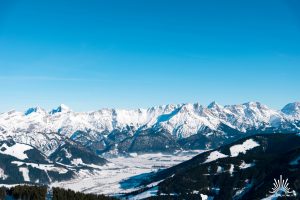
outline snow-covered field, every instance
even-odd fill
[[[19,143],[17,143],[9,147],[7,144],[3,144],[0,148],[2,150],[0,150],[2,154],[6,154],[17,158],[21,160],[28,158],[26,154],[24,152],[28,150],[32,149],[32,147],[28,145]]]
[[[81,170],[81,171],[77,178],[70,181],[61,182],[57,182],[52,184],[53,187],[59,187],[68,188],[77,191],[88,193],[109,194],[109,195],[121,193],[128,192],[132,191],[137,184],[141,178],[147,176],[147,173],[155,172],[155,171],[176,165],[177,164],[190,159],[196,155],[200,153],[200,151],[190,151],[188,152],[181,152],[174,155],[168,155],[159,153],[157,154],[143,154],[139,155],[135,154],[131,154],[131,157],[120,157],[108,159],[110,162],[109,164],[102,166],[93,166],[98,169],[92,175],[89,171]]]
[[[255,147],[259,146],[259,143],[258,143],[252,139],[249,139],[247,140],[241,144],[235,145],[231,147],[230,146],[231,157],[235,157],[239,155],[241,153],[245,154],[247,150],[249,150]]]

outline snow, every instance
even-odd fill
[[[68,181],[55,182],[50,186],[57,187],[61,187],[71,189],[77,191],[88,193],[106,194],[110,195],[115,194],[126,192],[130,192],[136,189],[136,187],[140,180],[141,179],[148,176],[152,172],[156,172],[157,170],[167,168],[173,166],[182,162],[190,159],[199,153],[199,151],[192,151],[188,152],[180,152],[176,154],[171,155],[158,153],[154,154],[135,154],[135,157],[120,157],[112,158],[108,159],[109,163],[103,166],[93,166],[95,169],[93,173],[87,170],[80,170],[76,178]],[[148,187],[155,187],[160,181],[153,183],[148,185]]]
[[[264,124],[271,126],[277,126],[282,122],[287,122],[300,119],[300,103],[295,103],[289,104],[281,111],[277,111],[269,108],[257,102],[251,102],[239,105],[221,106],[213,102],[210,106],[204,107],[197,103],[191,104],[192,103],[172,105],[174,104],[153,107],[146,109],[136,109],[132,110],[118,109],[102,109],[97,111],[87,112],[75,112],[63,104],[49,112],[39,107],[30,108],[25,112],[11,111],[0,114],[0,139],[5,139],[9,137],[18,138],[19,134],[24,134],[20,140],[21,143],[29,144],[42,149],[44,153],[48,153],[49,149],[45,149],[46,144],[41,147],[39,138],[31,137],[33,133],[37,135],[40,133],[52,133],[59,132],[63,135],[69,137],[78,130],[83,131],[90,130],[91,137],[96,133],[100,133],[104,136],[106,131],[110,132],[117,129],[120,130],[126,129],[130,126],[135,130],[142,128],[161,128],[167,130],[175,136],[185,138],[197,133],[207,127],[216,131],[221,123],[228,125],[230,127],[240,131],[245,131],[249,128],[257,128]],[[50,138],[44,137],[47,144],[54,141]],[[51,148],[56,148],[58,145],[52,145]]]
[[[217,173],[222,173],[223,172],[223,168],[220,166],[218,166],[217,169]]]
[[[138,154],[136,153],[130,153],[129,155],[133,157],[137,157]]]
[[[66,159],[67,158],[69,158],[69,160],[72,156],[72,154],[68,152],[69,151],[65,148],[64,148],[61,150],[65,152]]]
[[[24,115],[28,115],[39,114],[44,114],[47,112],[45,110],[39,107],[33,107],[31,108],[30,108],[26,111],[25,111]]]
[[[203,194],[200,194],[202,200],[208,200],[208,196]]]
[[[158,187],[154,187],[148,190],[133,197],[130,197],[127,199],[132,200],[139,200],[147,198],[154,196],[156,196],[157,195]]]
[[[300,161],[300,155],[299,157],[290,162],[290,165],[298,165]]]
[[[290,117],[294,118],[298,118],[299,120],[300,116],[300,102],[293,102],[295,103],[290,103],[288,104],[281,110],[282,112]]]
[[[51,171],[58,172],[60,174],[64,174],[68,172],[68,170],[62,167],[56,167],[52,164],[41,164],[33,163],[29,163],[18,161],[13,161],[12,164],[17,164],[15,165],[20,166],[24,164],[27,166],[31,166],[31,167],[46,171]]]
[[[32,149],[34,149],[31,146],[24,144],[17,143],[10,147],[5,143],[0,147],[0,153],[12,156],[17,158],[21,160],[27,159],[28,158],[26,154],[25,155],[25,151]],[[3,152],[1,149],[4,148]]]
[[[234,165],[232,163],[230,166],[229,173],[232,175],[234,171]]]
[[[2,168],[0,168],[0,179],[4,180],[8,178],[8,176],[7,176]]]
[[[258,143],[252,139],[249,139],[247,140],[241,144],[235,145],[231,147],[230,146],[231,157],[235,157],[239,155],[241,153],[245,154],[247,150],[253,149],[254,148],[260,145],[258,144],[260,143]]]
[[[252,167],[256,164],[252,163],[245,163],[245,161],[243,161],[239,167],[241,168],[239,169],[245,169],[251,167]]]
[[[61,104],[61,105],[49,112],[49,114],[54,115],[55,114],[67,112],[68,112],[72,110],[67,106],[63,104]]]
[[[252,185],[253,185],[252,182],[250,182],[247,178],[246,183],[246,185],[242,188],[236,191],[235,196],[234,194],[234,199],[241,199],[246,192],[250,189],[251,189]]]
[[[83,162],[81,158],[79,158],[71,160],[71,163],[74,165],[79,166],[77,165],[83,164]]]
[[[228,157],[227,155],[223,154],[218,151],[214,151],[212,152],[211,152],[204,163],[208,163],[216,160],[220,158],[223,158]]]
[[[30,180],[29,175],[29,171],[27,167],[20,167],[19,170],[22,174],[24,179],[24,181],[25,181],[29,182]]]
[[[271,195],[270,195],[265,198],[261,199],[264,200],[275,200],[279,198],[280,197],[285,197],[285,194],[276,193]]]
[[[151,188],[155,186],[156,186],[163,181],[165,180],[159,180],[161,181],[154,182],[147,185],[145,186]]]

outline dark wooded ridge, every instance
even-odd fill
[[[47,197],[47,187],[45,186],[34,186],[24,185],[20,185],[11,188],[1,187],[0,190],[0,200],[3,200],[7,198],[15,200],[15,199],[20,200],[51,200],[49,199],[56,200],[114,200],[115,198],[105,196],[105,195],[86,194],[78,192],[75,192],[71,190],[67,190],[60,188],[53,188],[52,193],[53,191],[53,194],[49,196],[49,194]]]

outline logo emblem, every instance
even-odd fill
[[[271,194],[275,194],[279,192],[283,192],[286,194],[284,195],[290,196],[290,195],[295,193],[292,191],[291,190],[288,186],[289,186],[288,179],[284,179],[283,180],[282,175],[280,175],[280,179],[276,180],[275,178],[274,180],[274,184],[273,182],[274,188],[273,186],[272,191],[270,191]]]

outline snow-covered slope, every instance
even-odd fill
[[[183,104],[159,106],[146,109],[127,110],[107,109],[103,109],[92,112],[75,112],[66,106],[62,105],[48,112],[39,107],[29,108],[26,112],[11,111],[0,114],[0,140],[4,140],[8,138],[12,138],[16,141],[32,145],[43,151],[45,154],[49,154],[58,147],[63,138],[67,138],[78,139],[83,144],[87,145],[102,146],[104,150],[108,144],[106,138],[113,135],[115,139],[119,141],[120,137],[124,139],[137,135],[142,131],[149,129],[153,130],[152,132],[162,130],[169,134],[175,139],[181,139],[188,138],[196,134],[202,133],[208,135],[212,132],[225,135],[231,129],[241,133],[245,133],[249,131],[258,130],[282,129],[290,131],[295,131],[299,130],[300,112],[300,103],[291,103],[285,106],[281,111],[273,110],[262,104],[257,102],[253,102],[237,105],[222,106],[214,102],[206,107],[197,103],[193,104]],[[90,144],[91,140],[92,142],[99,141],[95,144]]]
[[[261,199],[276,199],[269,191],[275,191],[277,197],[282,196],[286,197],[278,199],[300,199],[299,188],[297,184],[300,180],[300,139],[299,134],[275,134],[263,134],[253,135],[213,150],[204,152],[187,161],[183,162],[168,169],[160,170],[155,173],[143,178],[135,191],[124,196],[124,198],[135,199],[142,195],[151,193],[151,196],[157,196],[152,199],[199,199],[201,194],[215,200],[240,199],[246,200]],[[274,179],[279,179],[282,175],[288,182],[289,192],[289,197],[285,196],[284,190],[273,190]]]
[[[281,111],[285,114],[292,118],[295,118],[299,120],[300,118],[300,102],[293,102],[295,103],[290,103],[285,106]]]
[[[34,147],[23,143],[17,143],[12,140],[7,140],[5,141],[0,141],[0,184],[8,184],[33,183],[48,184],[56,181],[69,180],[79,175],[84,171],[92,173],[93,172],[99,167],[107,163],[107,161],[97,155],[93,152],[88,150],[84,147],[73,142],[67,140],[61,145],[49,156],[45,155],[40,151]],[[94,168],[94,166],[98,167]]]

